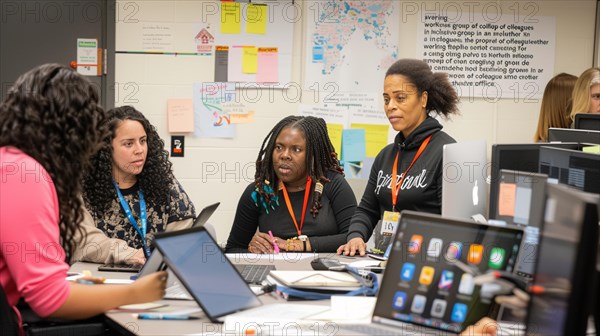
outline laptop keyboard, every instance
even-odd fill
[[[235,266],[246,282],[247,283],[251,283],[258,284],[265,280],[267,276],[271,270],[275,270],[275,266],[271,265],[263,264],[236,264]]]
[[[384,336],[391,335],[393,336],[398,335],[400,330],[397,329],[395,330],[381,326],[369,324],[345,324],[340,326],[340,330],[339,331],[341,335],[379,335]]]

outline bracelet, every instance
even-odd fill
[[[287,239],[286,241],[285,250],[287,251],[291,251],[292,239]]]

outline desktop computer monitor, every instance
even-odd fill
[[[582,151],[542,146],[540,149],[539,164],[539,172],[548,175],[548,182],[565,184],[586,192],[600,194],[600,155],[591,153],[582,152]]]
[[[600,144],[600,131],[589,130],[585,129],[579,129],[557,128],[549,128],[548,133],[548,142],[576,142],[583,143]]]
[[[465,218],[469,219],[476,215],[481,215],[486,216],[487,206],[487,177],[489,173],[489,166],[487,163],[487,156],[486,143],[483,139],[474,141],[468,141],[444,145],[443,150],[442,214],[444,217]]]
[[[547,175],[543,174],[501,169],[499,175],[497,194],[490,194],[490,203],[496,203],[495,212],[488,215],[490,219],[498,220],[508,224],[512,224],[524,227],[524,236],[522,244],[515,268],[515,273],[525,278],[532,279],[535,269],[535,263],[539,239],[539,232],[543,219],[545,203],[547,180]]]
[[[575,142],[571,143],[539,143],[505,144],[496,144],[492,145],[491,161],[490,198],[498,194],[498,189],[499,173],[501,169],[537,173],[539,169],[539,150],[541,146],[550,146],[559,148],[576,149],[580,149],[581,145]],[[489,206],[489,215],[492,216],[497,213],[497,201],[490,199]]]
[[[596,261],[598,245],[598,208],[599,196],[574,189],[564,185],[556,185],[548,184],[545,217],[541,232],[536,269],[530,293],[530,300],[527,317],[527,335],[586,335],[588,317],[592,312],[593,302],[597,299],[593,296],[595,287]]]
[[[580,129],[600,131],[600,114],[586,113],[579,113],[575,115],[574,126],[575,129]]]

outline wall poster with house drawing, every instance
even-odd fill
[[[123,15],[118,15],[117,24],[117,31],[128,32],[116,36],[116,52],[121,53],[137,53],[205,56],[214,58],[214,82],[230,82],[247,83],[286,88],[291,84],[293,34],[294,23],[302,19],[300,3],[289,0],[268,0],[247,2],[223,1],[182,1],[146,1],[136,2],[133,8],[131,3],[120,1],[118,5]]]

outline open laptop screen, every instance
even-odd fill
[[[477,273],[485,273],[488,269],[513,271],[523,234],[522,229],[515,227],[496,227],[469,221],[445,218],[435,215],[407,211],[403,211],[381,286],[373,317],[373,321],[402,321],[459,333],[466,326],[476,322],[488,313],[492,300],[491,296],[486,296],[487,289],[474,285],[474,276],[456,266],[457,259],[468,265]]]
[[[209,234],[204,227],[200,227],[157,235],[156,244],[167,265],[179,279],[186,289],[202,308],[211,321],[217,321],[220,316],[261,305],[261,303],[245,282],[235,268],[229,261]]]
[[[526,278],[531,278],[535,270],[535,264],[539,235],[539,231],[542,224],[545,204],[547,177],[548,175],[521,171],[517,171],[501,169],[498,178],[498,186],[496,195],[490,195],[490,203],[493,199],[497,204],[494,206],[495,212],[490,214],[490,219],[500,220],[506,223],[524,226],[525,233],[521,250],[516,266],[515,273]]]

